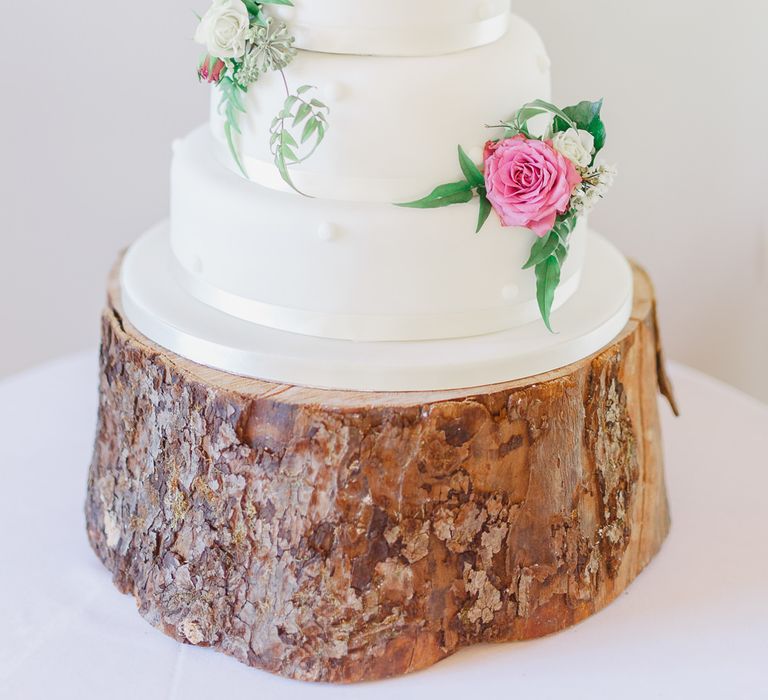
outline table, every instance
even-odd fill
[[[679,365],[671,369],[684,417],[675,420],[663,406],[664,437],[674,530],[659,556],[620,599],[596,616],[561,634],[532,642],[478,647],[467,650],[423,672],[391,681],[346,687],[307,684],[286,680],[243,666],[223,655],[175,643],[140,619],[132,599],[118,593],[86,541],[82,507],[95,423],[97,366],[94,352],[62,359],[0,382],[0,623],[0,698],[43,698],[175,700],[220,697],[300,699],[352,698],[356,700],[472,697],[579,698],[768,698],[768,407],[721,383]]]

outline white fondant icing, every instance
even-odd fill
[[[172,173],[172,245],[186,288],[197,298],[242,318],[292,332],[347,339],[387,341],[457,337],[494,332],[539,319],[534,272],[522,270],[536,236],[526,229],[504,228],[493,214],[480,234],[475,234],[478,202],[432,210],[404,209],[389,204],[342,202],[297,197],[253,185],[220,166],[211,153],[211,137],[204,127],[190,134],[174,158]],[[555,306],[562,304],[576,291],[583,261],[586,225],[582,222],[572,235],[571,252],[565,267]],[[520,291],[513,304],[504,299],[499,290],[513,283]],[[318,233],[332,230],[345,232],[330,247]],[[194,259],[206,261],[203,273],[195,273]]]
[[[293,89],[303,85],[327,86],[343,79],[343,100],[328,100],[330,127],[323,143],[310,159],[290,171],[299,190],[319,198],[351,201],[400,202],[422,198],[438,185],[461,178],[456,149],[460,143],[464,148],[478,148],[499,133],[485,127],[508,117],[523,104],[536,98],[550,98],[549,72],[541,73],[537,59],[546,51],[537,33],[522,19],[511,15],[508,34],[493,44],[456,54],[418,58],[348,56],[300,51],[287,73]],[[290,191],[277,172],[270,149],[270,125],[285,101],[285,89],[280,74],[268,73],[242,98],[247,112],[240,120],[241,135],[236,140],[247,172],[252,181],[274,189]],[[214,91],[211,114],[211,128],[218,142],[221,160],[234,172],[239,172],[226,146],[223,120],[218,111],[219,95]]]
[[[471,338],[423,342],[356,343],[303,336],[267,328],[232,317],[189,297],[170,272],[174,262],[168,243],[167,225],[161,225],[135,243],[124,259],[121,273],[122,301],[127,320],[151,340],[188,359],[232,373],[282,383],[362,391],[422,391],[465,388],[524,378],[571,364],[599,350],[621,332],[629,318],[632,304],[632,272],[627,262],[613,246],[594,234],[588,235],[588,251],[584,282],[577,293],[551,317],[556,333],[549,333],[540,321],[500,333]]]
[[[510,7],[509,0],[389,0],[294,0],[293,7],[270,6],[270,12],[289,23],[298,48],[326,53],[393,56],[419,56],[452,53],[494,42],[505,33]]]

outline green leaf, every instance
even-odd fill
[[[248,175],[242,163],[235,140],[234,134],[240,132],[238,112],[244,112],[239,93],[243,89],[233,80],[227,76],[222,79],[219,84],[221,95],[219,110],[225,120],[224,127],[225,136],[229,150],[238,168],[244,177],[248,179]]]
[[[262,10],[262,5],[278,5],[293,6],[292,0],[243,0],[243,2],[256,24],[260,26],[265,26],[266,22]]]
[[[306,119],[310,114],[312,109],[311,105],[306,103],[302,103],[297,111],[296,115],[293,121],[293,126],[295,127]]]
[[[288,131],[284,131],[282,135],[282,142],[294,148],[298,147],[298,144],[293,136]]]
[[[479,188],[478,191],[480,202],[480,206],[477,226],[476,229],[476,233],[480,232],[485,224],[492,210],[491,204],[487,197],[485,188]]]
[[[472,187],[482,186],[486,183],[482,172],[459,144],[458,148],[459,160],[462,171],[466,179]]]
[[[230,152],[238,168],[243,176],[249,180],[249,176],[242,163],[240,157],[238,150],[234,142],[232,131],[232,125],[228,120],[224,126],[225,135]]]
[[[532,248],[530,256],[528,260],[525,264],[522,269],[525,270],[535,267],[543,262],[548,258],[555,253],[556,249],[561,245],[561,239],[553,228],[546,236],[537,239]]]
[[[563,245],[567,245],[567,241],[574,229],[578,220],[577,215],[569,211],[568,213],[559,215],[555,225],[553,228],[553,232],[558,236]]]
[[[296,93],[287,96],[280,112],[272,121],[270,128],[270,148],[282,179],[293,189],[300,194],[305,195],[296,188],[290,176],[289,167],[303,162],[313,155],[323,140],[327,129],[327,119],[328,107],[315,98],[307,102],[303,96],[313,87],[306,85],[299,88]],[[305,122],[301,135],[296,131],[292,133],[292,129],[297,129]]]
[[[596,102],[585,101],[573,106],[567,107],[563,110],[568,116],[572,122],[576,124],[576,128],[589,132],[595,138],[595,156],[602,150],[605,145],[607,136],[605,126],[601,116],[601,112],[603,104],[603,99]],[[556,119],[554,127],[556,131],[562,131],[567,130],[568,126],[561,120]]]
[[[422,199],[411,202],[397,204],[396,206],[411,208],[427,209],[438,208],[456,204],[469,202],[473,197],[472,186],[469,182],[463,181],[439,186],[431,193]]]
[[[259,4],[253,0],[243,0],[243,3],[246,7],[249,13],[255,16],[260,14],[260,9]]]
[[[295,153],[289,145],[283,144],[281,147],[281,154],[285,161],[296,162],[298,158]]]
[[[596,102],[583,101],[575,105],[567,107],[563,110],[579,128],[584,129],[595,119],[600,117],[601,110],[603,105],[603,99]]]
[[[308,120],[302,133],[301,138],[301,143],[303,144],[307,142],[312,136],[316,130],[318,130],[320,123],[317,119],[313,117]]]
[[[537,265],[535,270],[537,282],[537,300],[542,318],[547,328],[550,332],[554,332],[551,325],[551,314],[556,291],[560,283],[561,271],[561,264],[560,260],[557,256],[553,255]]]
[[[545,113],[549,113],[574,127],[575,125],[568,114],[553,104],[542,100],[535,100],[521,107],[512,119],[516,122],[521,126],[525,127],[528,121],[535,116]]]

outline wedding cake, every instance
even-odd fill
[[[618,251],[587,229],[586,210],[605,192],[614,174],[595,160],[606,139],[598,101],[559,110],[550,101],[550,62],[538,33],[510,10],[508,0],[338,0],[259,3],[217,0],[201,22],[196,38],[207,49],[199,70],[201,79],[214,84],[210,121],[174,145],[170,220],[139,242],[128,255],[122,277],[126,312],[139,330],[166,347],[203,364],[247,376],[295,384],[366,390],[406,390],[455,388],[522,378],[576,361],[607,343],[627,322],[632,294],[630,270]]]
[[[216,0],[200,18],[195,38],[205,49],[196,71],[213,95],[210,119],[173,146],[170,218],[136,240],[112,272],[102,323],[98,428],[85,505],[89,542],[120,590],[135,597],[140,612],[151,624],[179,641],[224,652],[244,663],[295,679],[334,682],[376,680],[424,669],[468,645],[537,638],[564,629],[601,610],[623,592],[658,551],[669,529],[656,398],[659,388],[668,396],[650,279],[589,227],[588,213],[608,191],[616,172],[601,159],[607,136],[600,99],[559,107],[550,98],[550,61],[538,33],[502,0]]]

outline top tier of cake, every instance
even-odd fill
[[[477,163],[481,161],[484,143],[500,133],[485,127],[510,117],[521,105],[536,99],[550,99],[549,59],[538,33],[520,17],[504,13],[506,31],[498,40],[465,51],[424,57],[355,55],[301,50],[285,72],[292,92],[304,84],[317,88],[308,95],[319,98],[330,107],[330,127],[324,141],[312,158],[291,168],[292,179],[300,190],[316,198],[343,201],[394,203],[422,198],[438,185],[461,177],[456,150],[459,143]],[[283,75],[269,71],[240,99],[245,110],[240,119],[236,141],[242,164],[252,182],[275,190],[290,191],[276,168],[271,150],[270,130],[287,97]],[[220,108],[220,95],[214,93],[210,121],[222,163],[235,173],[239,168],[228,151],[224,117]],[[380,7],[388,3],[364,3],[365,7]],[[459,0],[473,5],[475,0]],[[309,5],[304,11],[313,16]]]
[[[491,43],[506,34],[510,7],[510,0],[386,0],[293,0],[293,6],[270,6],[270,12],[291,24],[298,48],[326,53],[395,56],[419,56],[451,53]]]

